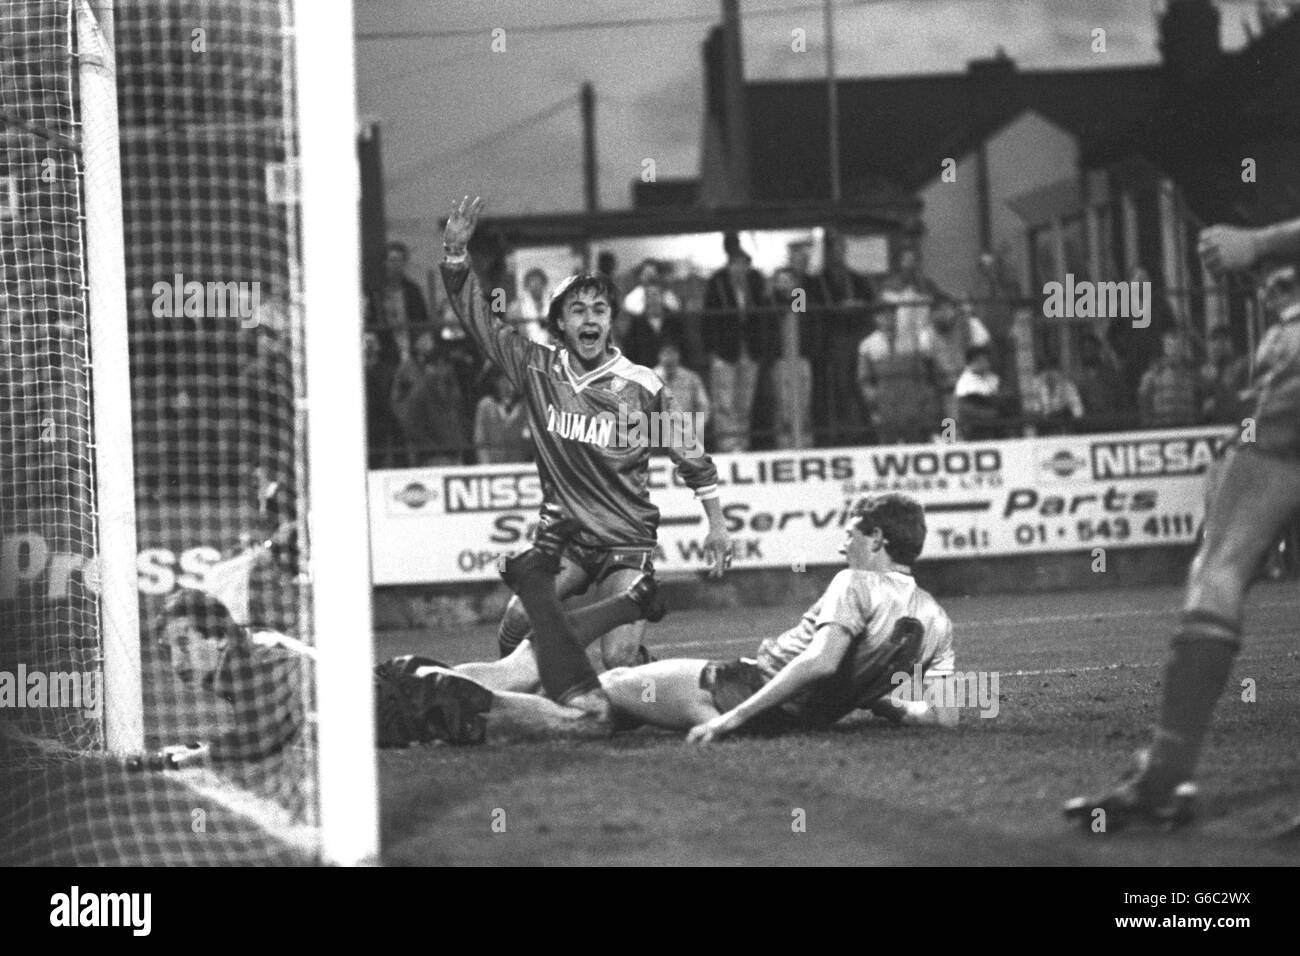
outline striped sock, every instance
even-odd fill
[[[514,652],[522,641],[531,637],[531,630],[525,619],[522,627],[512,626],[512,614],[508,613],[503,618],[499,626],[498,637],[499,657],[504,658]]]

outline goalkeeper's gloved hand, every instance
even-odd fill
[[[130,756],[126,762],[127,769],[134,771],[153,771],[174,770],[189,766],[193,766],[206,762],[210,754],[210,749],[208,745],[196,742],[188,745],[172,745],[159,750]]]

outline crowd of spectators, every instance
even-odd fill
[[[1136,428],[1159,428],[1239,421],[1247,404],[1248,365],[1225,328],[1213,329],[1200,352],[1163,297],[1156,295],[1150,329],[1119,318],[1106,329],[1060,328],[1034,338],[1032,372],[1026,371],[1011,328],[1015,306],[1033,305],[992,255],[981,258],[979,298],[955,298],[927,276],[915,247],[903,245],[888,275],[873,279],[849,267],[844,239],[828,230],[821,272],[811,273],[809,246],[792,245],[788,264],[764,276],[734,233],[724,236],[725,266],[694,283],[674,278],[670,265],[648,259],[622,275],[611,253],[603,252],[597,265],[627,289],[612,331],[615,343],[632,362],[655,369],[683,408],[707,420],[706,442],[716,452],[1000,438]],[[408,277],[409,251],[399,242],[387,249],[381,283],[367,297],[366,369],[372,467],[529,461],[528,417],[508,379],[484,364],[447,311],[433,318],[419,286]],[[552,289],[545,271],[531,267],[517,290],[506,285],[496,306],[504,319],[529,339],[547,343],[546,315]],[[1064,337],[1070,337],[1068,369],[1061,359]]]

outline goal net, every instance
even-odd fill
[[[0,375],[0,862],[47,864],[311,863],[322,858],[320,647],[310,581],[319,540],[312,535],[304,239],[294,2],[279,0],[6,0],[0,20]],[[319,339],[338,351],[359,319],[322,314]],[[341,102],[333,119],[351,141],[352,103]],[[330,1],[320,14],[350,16],[350,4]],[[336,216],[354,230],[355,209],[344,203]]]

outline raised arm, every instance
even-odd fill
[[[453,206],[444,231],[444,256],[440,264],[440,270],[449,301],[461,324],[489,360],[500,366],[517,388],[523,388],[522,375],[531,344],[494,315],[487,298],[470,263],[467,247],[476,227],[483,208],[482,198],[465,198]]]

